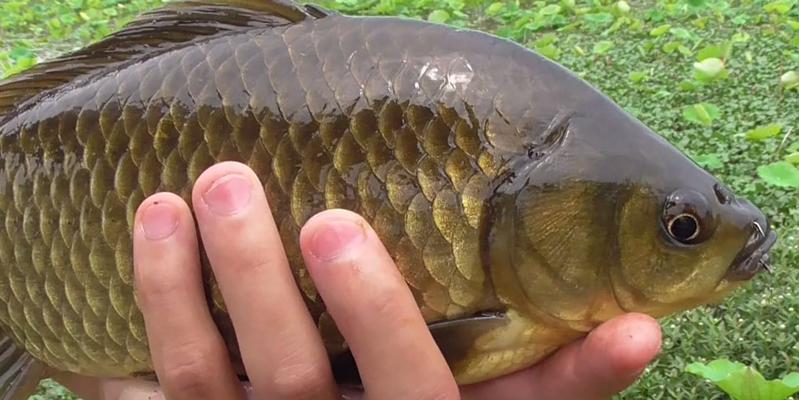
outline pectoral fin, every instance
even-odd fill
[[[466,318],[437,322],[428,326],[437,345],[451,367],[461,363],[469,354],[477,340],[481,337],[508,325],[510,321],[504,313],[488,313]],[[353,355],[349,350],[332,359],[332,368],[336,380],[339,384],[361,386],[361,379]]]
[[[10,337],[0,334],[0,400],[24,400],[35,393],[40,380],[46,378],[47,374],[45,366],[34,358],[23,349],[17,346]]]

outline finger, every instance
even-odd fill
[[[141,204],[137,212],[134,234],[134,246],[135,284],[137,296],[143,315],[155,371],[164,390],[170,399],[242,399],[241,388],[229,360],[228,352],[209,312],[203,288],[195,227],[189,208],[181,198],[173,194],[161,193],[150,197]]]
[[[83,376],[65,372],[61,372],[52,378],[83,400],[165,400],[164,395],[156,382],[132,379],[107,379]]]
[[[611,320],[598,327],[585,338],[563,348],[539,364],[529,369],[498,379],[464,388],[464,400],[490,398],[499,400],[526,399],[608,399],[620,392],[637,380],[645,368],[659,354],[661,343],[661,332],[659,324],[652,318],[643,314],[631,313]]]
[[[362,218],[351,212],[340,210],[330,210],[315,216],[303,227],[300,240],[306,265],[330,313],[347,342],[356,360],[368,399],[454,399],[458,397],[458,388],[442,355],[436,346],[414,299],[398,270],[375,233]]]
[[[157,382],[140,379],[127,379],[123,378],[113,379],[83,376],[67,372],[60,372],[51,377],[82,400],[166,400],[165,395]],[[254,399],[250,384],[243,381],[242,386],[248,400]],[[342,397],[342,400],[355,400],[356,398]]]
[[[236,332],[246,370],[257,397],[271,399],[332,399],[337,395],[326,351],[313,321],[308,312],[292,274],[262,187],[256,175],[247,167],[239,163],[227,162],[210,168],[198,178],[193,193],[194,205],[203,242]]]

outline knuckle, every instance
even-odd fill
[[[159,380],[169,394],[170,398],[181,399],[197,399],[204,398],[209,391],[211,382],[215,381],[213,374],[212,362],[209,351],[204,351],[198,346],[182,346],[187,350],[170,351],[163,360]]]
[[[328,392],[329,381],[327,371],[319,364],[299,362],[301,363],[287,363],[275,370],[272,381],[273,389],[278,398],[295,399],[311,399],[326,398],[325,394]]]

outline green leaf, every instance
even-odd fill
[[[657,37],[661,36],[668,32],[671,28],[671,24],[665,24],[655,28],[650,31],[650,36]]]
[[[631,71],[629,75],[630,80],[635,83],[639,83],[644,81],[647,77],[646,73],[642,71]]]
[[[542,47],[547,46],[553,44],[557,41],[558,37],[557,35],[551,33],[543,35],[534,42],[534,46],[538,48],[538,47]]]
[[[718,386],[735,400],[783,400],[795,393],[799,392],[799,373],[792,373],[786,376],[781,380],[767,380],[757,371],[740,363],[733,362],[723,359],[712,361],[706,365],[696,362],[685,367],[687,372],[706,378]],[[799,187],[799,169],[786,162],[779,162],[758,168],[758,174],[767,182],[778,186],[793,187]]]
[[[588,24],[596,28],[603,28],[613,23],[614,19],[615,19],[613,15],[605,12],[595,13],[586,14],[582,17]]]
[[[629,13],[631,9],[629,4],[625,1],[623,0],[619,0],[615,5],[616,8],[620,13],[625,14]]]
[[[757,172],[760,177],[766,182],[774,186],[787,187],[799,187],[799,170],[789,162],[785,161],[779,161],[771,164],[758,167]],[[794,391],[785,395],[785,397],[781,397],[778,399],[783,399],[793,393],[799,392],[799,382],[794,387]]]
[[[687,41],[691,41],[695,40],[696,36],[686,29],[682,28],[672,28],[671,30],[670,28],[670,33],[675,37],[679,39]]]
[[[611,50],[614,46],[614,42],[607,40],[603,41],[601,41],[596,43],[593,48],[593,53],[596,54],[604,54]]]
[[[799,74],[795,71],[789,71],[785,73],[780,77],[780,84],[786,89],[791,89],[799,87]]]
[[[505,8],[505,4],[502,2],[493,2],[486,10],[486,14],[489,16],[496,16],[503,12]]]
[[[540,54],[544,56],[553,60],[557,60],[560,56],[561,52],[559,48],[558,48],[553,44],[549,44],[541,47],[536,47],[536,51]]]
[[[672,54],[673,52],[678,50],[682,47],[685,47],[679,42],[669,42],[665,44],[664,44],[662,48],[663,51],[668,54]]]
[[[799,21],[795,20],[790,20],[786,22],[788,23],[788,25],[794,30],[799,30]]]
[[[720,111],[717,106],[709,103],[701,103],[683,107],[682,112],[683,118],[690,122],[696,123],[707,127],[712,126],[713,121],[720,116]]]
[[[751,37],[748,33],[744,32],[736,32],[732,37],[732,42],[743,43],[747,42],[749,41]]]
[[[763,9],[768,12],[782,14],[780,15],[785,15],[789,13],[794,4],[794,0],[779,0],[766,4]]]
[[[795,165],[799,164],[799,152],[793,152],[784,157],[784,160],[791,163]]]
[[[447,11],[438,9],[433,11],[429,14],[427,19],[431,22],[443,24],[447,22],[449,20],[450,16],[450,15]]]
[[[556,4],[551,4],[542,8],[538,11],[538,15],[543,16],[548,16],[555,15],[559,14],[561,10],[561,6]]]
[[[696,90],[698,87],[696,83],[692,81],[688,80],[684,80],[682,81],[681,81],[679,85],[678,85],[681,90],[689,92]]]
[[[694,157],[694,161],[698,164],[705,168],[710,169],[719,169],[723,167],[723,163],[717,154],[705,154],[699,155]]]
[[[711,80],[718,77],[724,70],[725,66],[723,61],[717,58],[707,58],[699,62],[693,64],[694,71],[698,80]]]
[[[730,57],[732,49],[732,44],[729,42],[723,44],[717,45],[713,45],[707,46],[700,50],[697,55],[697,60],[702,61],[708,58],[717,58],[722,60],[726,60]]]
[[[782,125],[778,123],[774,123],[768,125],[760,126],[754,129],[750,130],[745,133],[745,137],[750,140],[762,140],[770,138],[779,135],[782,129]]]

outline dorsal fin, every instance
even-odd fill
[[[279,26],[295,23],[310,18],[317,18],[327,15],[318,8],[304,8],[290,0],[195,0],[173,3],[143,14],[119,31],[98,42],[77,51],[33,67],[0,83],[0,123],[4,116],[25,102],[41,93],[72,81],[78,78],[160,50],[221,34],[249,29]]]

